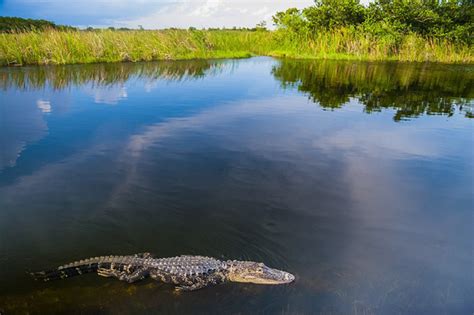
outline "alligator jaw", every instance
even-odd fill
[[[260,277],[248,278],[248,281],[242,281],[240,282],[245,282],[257,284],[270,285],[276,285],[287,284],[293,282],[295,279],[294,275],[291,274],[286,272],[274,269],[272,269],[279,273],[278,277]]]
[[[249,283],[271,285],[285,284],[293,282],[295,279],[294,275],[287,272],[272,268],[268,267],[262,263],[251,262],[243,261],[231,261],[228,271],[229,272],[228,277],[229,281],[236,282]]]

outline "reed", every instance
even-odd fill
[[[221,30],[205,31],[193,30],[125,31],[102,30],[90,31],[54,30],[20,33],[0,33],[0,65],[63,64],[108,62],[195,59],[228,58],[242,58],[254,55],[263,55],[298,58],[380,60],[425,61],[456,63],[473,63],[473,48],[465,44],[457,44],[443,40],[426,39],[414,34],[404,36],[400,41],[396,42],[383,38],[375,38],[347,29],[339,29],[334,31],[303,35],[282,31],[243,31]]]
[[[470,45],[459,43],[454,43],[444,39],[427,39],[415,34],[409,34],[395,40],[389,37],[376,37],[348,28],[340,28],[340,29],[312,34],[301,34],[280,30],[273,33],[276,42],[280,43],[279,47],[268,53],[275,56],[283,56],[295,58],[322,59],[371,60],[376,61],[389,60],[425,62],[462,63],[474,63],[474,50]]]

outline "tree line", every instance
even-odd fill
[[[42,31],[47,29],[68,30],[74,30],[75,28],[70,26],[58,25],[50,21],[45,20],[41,19],[27,19],[16,17],[0,17],[0,33],[26,32],[31,31]]]
[[[409,34],[416,34],[428,38],[437,38],[469,44],[473,44],[474,18],[474,0],[376,0],[367,6],[362,5],[359,0],[316,0],[314,5],[302,10],[291,8],[285,11],[277,13],[273,18],[275,25],[280,29],[299,34],[310,35],[317,32],[332,31],[342,28],[349,28],[368,35],[395,41],[400,40],[402,36]]]

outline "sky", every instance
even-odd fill
[[[268,26],[271,26],[271,18],[273,14],[291,7],[303,8],[313,4],[314,0],[128,0],[9,0],[0,0],[0,16],[16,16],[26,18],[44,19],[52,21],[58,24],[65,24],[84,28],[89,26],[98,27],[106,27],[110,26],[136,28],[140,25],[148,29],[175,27],[181,27],[186,28],[192,26],[199,28],[206,27],[252,27],[262,21],[267,21]]]

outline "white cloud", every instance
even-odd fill
[[[93,26],[97,27],[122,26],[135,28],[139,25],[149,28],[180,27],[186,28],[190,26],[203,27],[242,26],[253,27],[257,23],[265,20],[271,26],[271,17],[275,12],[285,10],[291,7],[305,8],[314,4],[314,0],[4,0],[0,0],[0,11],[6,15],[48,19],[60,24],[66,24],[81,27]],[[361,3],[366,4],[372,0],[362,0]]]
[[[99,104],[116,105],[120,101],[128,97],[126,86],[122,85],[113,85],[105,87],[92,86],[88,86],[84,88],[85,93],[89,95],[93,96],[95,104]]]
[[[313,4],[313,0],[283,0],[279,1],[271,0],[260,0],[256,1],[242,0],[207,0],[203,1],[195,0],[184,0],[182,1],[163,4],[160,8],[143,17],[128,19],[120,19],[111,21],[114,25],[135,28],[139,25],[149,29],[173,27],[180,27],[185,28],[192,26],[200,28],[205,27],[252,27],[264,20],[270,25],[272,15],[279,11],[292,7],[304,8]]]
[[[41,110],[44,113],[50,113],[51,111],[51,105],[50,101],[41,100],[37,100],[37,108]]]

